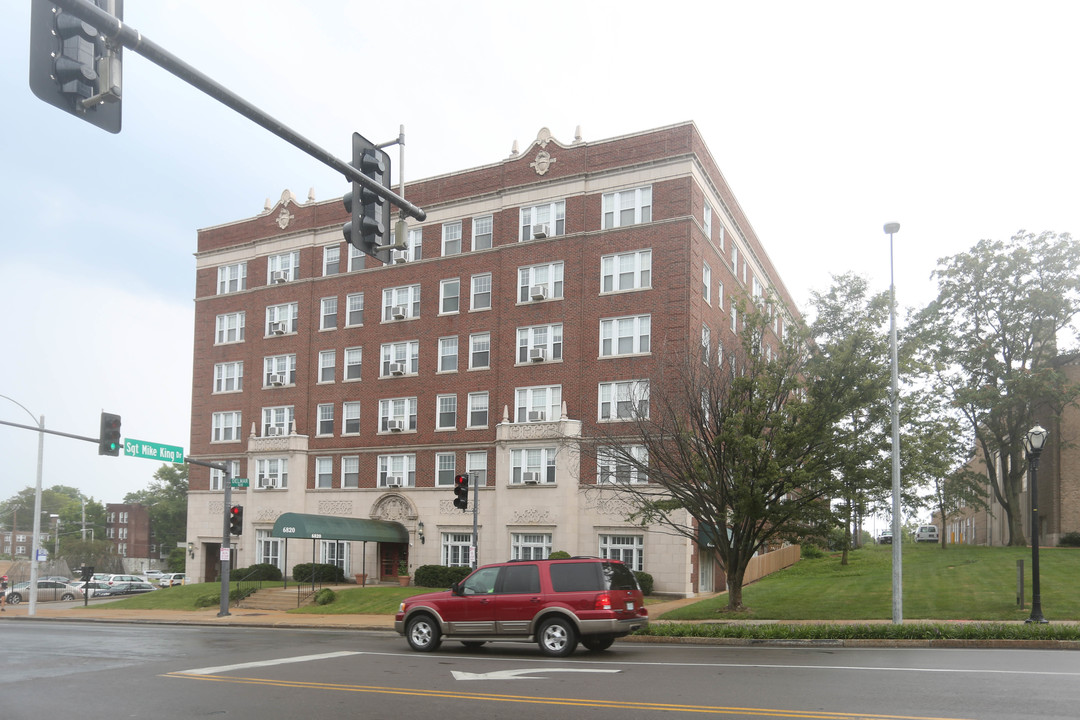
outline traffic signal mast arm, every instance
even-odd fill
[[[137,31],[86,0],[52,0],[53,4],[96,28],[101,35],[144,57],[232,109],[333,169],[343,174],[348,181],[357,183],[390,202],[406,214],[422,223],[426,218],[426,212],[355,168],[316,145],[158,45]]]

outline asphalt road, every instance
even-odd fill
[[[414,654],[398,636],[386,632],[50,622],[22,622],[3,625],[4,662],[0,677],[1,717],[22,720],[53,717],[179,719],[211,717],[274,720],[342,717],[471,719],[482,718],[637,718],[676,717],[878,719],[887,717],[984,720],[1028,718],[1076,718],[1080,700],[1080,653],[1044,650],[943,650],[939,649],[731,647],[622,643],[603,653],[578,652],[566,659],[544,658],[533,645],[495,644],[471,652],[449,641],[435,654]]]

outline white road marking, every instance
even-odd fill
[[[193,669],[178,672],[183,674],[208,675],[237,670],[319,660],[363,654],[359,652],[341,651],[330,653],[291,657],[272,660],[260,661],[223,666]]]
[[[585,673],[620,673],[622,670],[608,669],[560,668],[538,668],[536,669],[502,670],[485,673],[473,673],[458,671],[451,671],[455,680],[533,679],[546,679],[533,673],[562,672]]]

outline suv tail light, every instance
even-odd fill
[[[596,610],[612,610],[612,603],[610,593],[601,593],[595,597],[594,608]]]

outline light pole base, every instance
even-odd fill
[[[1041,612],[1035,612],[1033,611],[1032,615],[1027,619],[1025,620],[1025,624],[1049,624],[1049,621],[1042,616]]]

